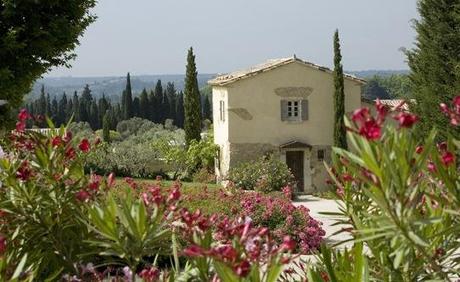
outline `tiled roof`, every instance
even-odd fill
[[[211,85],[217,85],[221,86],[232,83],[245,78],[250,77],[257,74],[294,62],[298,62],[315,69],[329,73],[333,72],[331,69],[308,62],[304,61],[300,59],[295,56],[292,57],[275,59],[271,59],[261,64],[251,67],[247,69],[220,75],[213,79],[207,82]],[[344,78],[347,79],[352,80],[361,84],[365,84],[367,81],[345,73]]]
[[[380,101],[383,105],[387,105],[390,109],[394,110],[397,108],[398,108],[404,111],[409,111],[409,103],[411,103],[415,102],[415,100],[411,100],[407,101],[403,99],[385,99]]]

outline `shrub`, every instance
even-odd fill
[[[389,114],[387,109],[377,101],[376,108],[376,116],[371,115],[368,108],[356,110],[347,126],[350,130],[349,139],[353,147],[353,152],[334,148],[333,168],[331,174],[337,190],[338,197],[343,200],[339,215],[342,219],[337,222],[344,225],[343,232],[347,232],[353,237],[355,244],[351,251],[331,250],[324,245],[321,252],[321,264],[311,267],[307,274],[309,281],[409,281],[451,281],[459,278],[460,264],[458,260],[458,251],[460,247],[460,214],[458,210],[460,203],[460,174],[458,159],[460,152],[460,141],[451,138],[439,143],[435,128],[425,140],[418,139],[411,128],[420,119],[413,114],[397,110]],[[449,118],[452,126],[458,127],[460,119],[460,95],[454,99],[451,107],[441,103],[441,109]],[[396,119],[398,127],[384,127],[384,121],[389,117]],[[368,251],[362,250],[364,243]]]
[[[85,260],[85,254],[91,253],[92,249],[82,242],[88,238],[89,230],[80,219],[85,212],[83,202],[95,199],[108,184],[105,179],[95,175],[85,176],[83,168],[83,160],[91,148],[96,145],[84,139],[75,147],[72,142],[72,134],[62,128],[48,136],[36,132],[24,130],[25,121],[30,117],[25,111],[21,111],[17,128],[10,136],[11,144],[6,150],[6,155],[0,158],[0,181],[2,188],[0,192],[0,233],[6,239],[4,248],[5,256],[13,266],[25,259],[20,265],[25,272],[23,276],[35,277],[40,281],[44,281],[48,278],[53,279],[59,276],[62,271],[77,273],[76,263]]]
[[[273,156],[267,157],[263,157],[254,161],[241,163],[234,168],[230,169],[228,179],[238,188],[248,190],[255,190],[267,193],[273,191],[281,191],[282,188],[291,184],[293,180],[293,176],[286,164]]]
[[[216,175],[208,170],[207,168],[202,168],[197,171],[194,174],[192,178],[193,182],[201,183],[205,183],[207,184],[216,182]]]

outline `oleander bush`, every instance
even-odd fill
[[[291,185],[294,179],[292,174],[286,164],[274,156],[270,155],[271,156],[265,156],[253,161],[243,162],[230,169],[228,179],[230,181],[238,188],[246,190],[254,190],[267,193],[274,191],[281,191],[282,188],[286,186]]]
[[[453,281],[459,280],[460,216],[460,173],[459,169],[460,141],[450,137],[446,140],[440,140],[435,127],[429,136],[422,140],[416,138],[411,128],[420,118],[399,108],[392,112],[377,101],[375,117],[367,108],[356,110],[348,123],[351,151],[335,148],[331,177],[336,186],[338,198],[342,200],[341,211],[335,216],[342,217],[338,222],[343,225],[343,231],[351,234],[354,245],[352,249],[344,251],[323,246],[320,257],[320,263],[304,272],[304,277],[311,281]],[[452,101],[452,107],[441,103],[441,111],[446,114],[452,125],[457,128],[460,123],[460,95]],[[389,118],[396,120],[397,126],[383,126]]]

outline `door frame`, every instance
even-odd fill
[[[288,151],[303,151],[304,158],[303,163],[303,181],[304,183],[303,192],[298,192],[296,193],[307,194],[314,192],[312,185],[312,171],[310,159],[311,159],[311,148],[300,147],[298,148],[281,148],[280,151],[280,160],[285,163],[287,164],[286,153]]]

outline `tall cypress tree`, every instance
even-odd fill
[[[127,77],[126,88],[123,96],[124,98],[123,111],[123,115],[124,119],[131,119],[129,118],[133,117],[133,105],[132,90],[131,85],[130,74],[128,71]]]
[[[37,114],[42,115],[44,115],[46,112],[46,107],[47,107],[46,103],[46,99],[44,85],[41,86],[40,96],[38,100],[37,110]]]
[[[210,100],[209,96],[205,95],[203,97],[203,119],[205,119],[211,121],[212,121],[212,113]]]
[[[135,97],[133,100],[132,107],[133,111],[132,115],[135,117],[140,117],[140,101],[139,97]]]
[[[418,5],[418,10],[420,14],[420,19],[415,21],[415,27],[417,34],[415,48],[407,52],[409,66],[411,70],[410,77],[413,86],[412,93],[416,102],[411,105],[411,110],[419,116],[420,120],[416,128],[420,136],[426,136],[433,127],[437,128],[443,140],[450,133],[459,140],[460,130],[449,125],[449,121],[439,110],[439,103],[450,103],[454,97],[460,93],[460,1],[452,0],[419,0]]]
[[[185,82],[184,93],[184,100],[185,120],[184,124],[185,134],[185,138],[187,147],[193,139],[199,141],[201,138],[200,134],[201,132],[201,105],[200,96],[197,79],[197,70],[195,60],[195,56],[193,52],[193,48],[191,46],[188,52],[187,61]]]
[[[182,90],[177,96],[176,104],[176,108],[175,110],[176,114],[175,119],[175,124],[180,128],[184,128],[184,119],[185,121],[184,112],[184,96]]]
[[[139,116],[145,119],[150,119],[149,114],[150,114],[149,109],[149,101],[147,92],[145,88],[144,88],[142,92],[141,92],[139,104]]]
[[[155,87],[154,94],[154,103],[156,106],[153,122],[158,123],[162,123],[164,120],[163,101],[163,89],[161,80],[158,80]]]
[[[65,92],[64,92],[58,104],[58,113],[59,125],[64,124],[67,122],[67,117],[68,105],[67,96]]]
[[[75,90],[72,102],[73,107],[72,110],[74,116],[74,120],[73,121],[77,122],[81,121],[80,118],[80,105],[79,98],[77,94],[77,90],[76,92]]]
[[[103,124],[103,140],[108,143],[110,143],[110,125],[109,116],[109,112],[106,112],[103,117],[102,126]]]
[[[345,123],[344,125],[345,105],[344,82],[343,67],[341,61],[342,57],[340,47],[339,33],[336,29],[334,36],[334,70],[333,74],[334,78],[334,88],[335,86],[334,98],[334,146],[346,149],[347,147],[346,132]]]
[[[149,99],[149,119],[153,122],[155,122],[157,119],[157,111],[158,105],[155,98],[155,93],[152,89],[149,94],[148,101]]]
[[[168,82],[166,88],[166,95],[168,99],[169,105],[169,114],[168,118],[175,119],[176,117],[176,103],[177,95],[174,83],[172,82]],[[175,124],[177,125],[177,120]]]
[[[56,96],[54,96],[51,102],[51,106],[50,117],[52,120],[55,126],[58,126],[60,122],[59,120],[58,111],[58,102]]]

